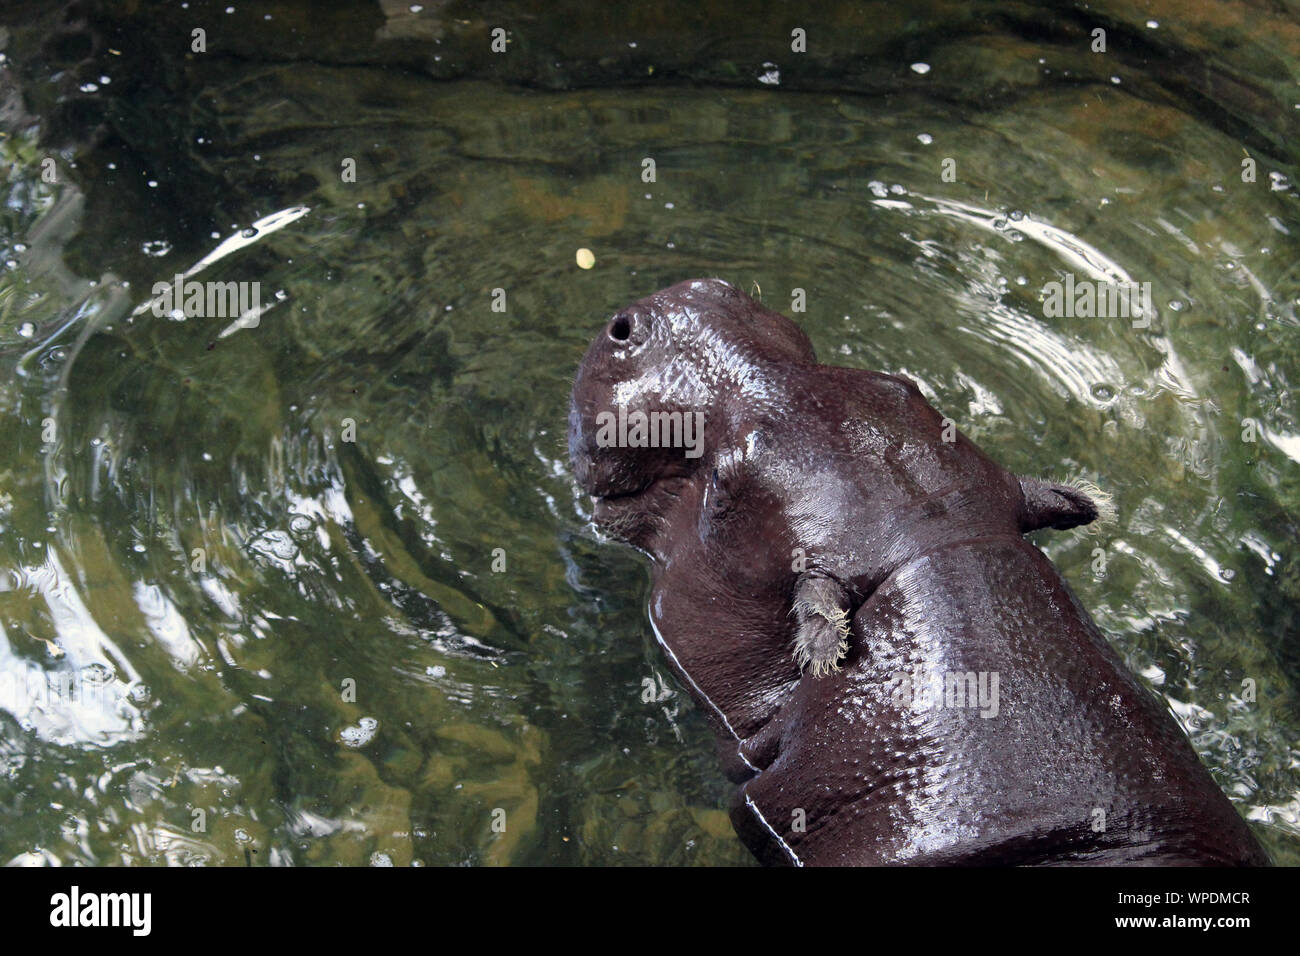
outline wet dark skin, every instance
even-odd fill
[[[818,364],[809,340],[795,324],[720,280],[693,280],[665,289],[618,312],[592,342],[574,382],[569,425],[570,456],[579,486],[593,498],[596,525],[652,557],[651,621],[669,664],[716,726],[725,770],[739,785],[731,815],[738,834],[762,862],[812,865],[1045,864],[1263,865],[1268,859],[1163,705],[1128,672],[1048,559],[1022,536],[1038,528],[1071,528],[1097,518],[1094,501],[1076,488],[1017,477],[988,458],[940,415],[905,377]],[[680,447],[606,447],[608,418],[621,404],[627,412],[702,413],[703,430],[693,458]]]

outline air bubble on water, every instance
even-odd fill
[[[1109,81],[1113,84],[1118,85],[1121,83],[1121,78],[1118,76],[1111,76]]]
[[[1231,581],[1235,577],[1235,573],[1234,569],[1228,568],[1221,568],[1220,575],[1224,581]]]
[[[92,82],[88,82],[80,85],[79,88],[82,93],[92,93],[97,92],[99,88],[98,85]]]
[[[250,239],[256,237],[258,234],[258,230],[251,226],[242,230],[240,234],[242,238]]]
[[[929,145],[933,143],[933,137],[927,133],[922,133],[917,135],[918,141],[924,145]]]
[[[147,241],[143,243],[141,249],[144,254],[151,257],[162,257],[168,254],[172,248],[171,244],[165,240],[160,239]]]
[[[1147,28],[1152,29],[1158,29],[1159,25],[1158,21],[1154,20],[1147,20],[1145,24]]]
[[[1026,276],[1021,275],[1016,277],[1015,281],[1017,285],[1022,286],[1026,286],[1028,281]]]
[[[1000,218],[995,218],[992,224],[994,229],[1001,231],[1006,229],[1008,224],[1007,219],[998,217]]]
[[[34,336],[36,329],[35,325],[30,322],[25,322],[17,328],[17,334],[24,339],[29,339]]]
[[[668,209],[672,210],[671,209],[675,208],[673,203],[671,202],[667,202],[664,204],[664,208]]]
[[[868,186],[872,194],[879,198],[886,198],[888,195],[888,189],[881,181],[869,181]]]
[[[905,187],[899,184],[894,184],[890,186],[890,192],[896,195],[906,195],[907,191]]]
[[[173,308],[168,314],[168,318],[174,321],[181,322],[186,321],[186,316],[182,308]]]
[[[340,737],[345,745],[355,748],[362,747],[373,739],[377,731],[378,721],[372,717],[362,717],[355,726],[346,727],[340,731]]]
[[[15,243],[13,246],[14,251],[20,253],[25,252],[28,248],[26,244],[22,243]]]
[[[1187,306],[1180,300],[1172,300],[1168,303],[1168,307],[1175,312],[1180,312]]]
[[[261,533],[250,545],[251,549],[260,555],[273,557],[285,561],[293,561],[299,553],[298,547],[288,533],[277,530],[268,530]]]
[[[757,78],[761,84],[774,86],[780,84],[780,77],[779,70],[776,64],[769,62],[764,62],[761,68],[763,71]]]
[[[287,299],[287,292],[282,289],[278,289],[274,294],[275,299],[278,301],[283,301]]]
[[[1107,402],[1114,398],[1115,392],[1112,387],[1103,383],[1096,383],[1091,388],[1091,393],[1098,401]]]
[[[1024,219],[1024,213],[1019,210],[1013,210],[1008,213],[1008,218],[1013,221],[1018,222]]]
[[[201,456],[202,460],[206,462],[210,462],[214,459],[210,453],[204,452]]]
[[[930,65],[923,62],[919,62],[911,64],[911,69],[918,74],[923,75],[927,74],[931,69]]]
[[[101,75],[99,78],[99,83],[102,85],[107,85],[111,83],[111,78],[106,75]]]
[[[147,186],[150,188],[156,188],[158,185],[158,181],[154,180],[147,181]]]

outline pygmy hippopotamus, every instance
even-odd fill
[[[793,322],[718,279],[676,284],[615,313],[586,352],[572,389],[569,455],[578,483],[594,500],[594,522],[652,558],[651,624],[670,666],[715,724],[726,771],[739,786],[730,813],[738,834],[762,862],[797,864],[1146,864],[1261,865],[1269,860],[1162,703],[1129,673],[1045,555],[1022,536],[1039,528],[1072,528],[1097,518],[1097,504],[1079,488],[1016,476],[994,462],[927,403],[914,382],[903,376],[819,364],[807,337]]]

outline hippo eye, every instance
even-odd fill
[[[625,342],[630,338],[631,332],[631,323],[626,316],[618,316],[611,323],[608,332],[609,337],[613,340],[619,342]]]

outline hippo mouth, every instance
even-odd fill
[[[682,476],[665,475],[651,479],[635,489],[623,488],[592,496],[594,503],[592,515],[594,523],[609,530],[626,527],[629,521],[636,521],[659,513],[666,504],[665,496],[676,497],[675,491],[686,479]]]
[[[637,487],[615,489],[607,492],[590,494],[594,501],[593,516],[598,523],[609,517],[622,514],[628,509],[647,496],[652,489],[662,481],[662,479],[651,479]]]
[[[578,486],[588,496],[597,500],[614,500],[636,497],[644,493],[658,479],[653,475],[640,476],[622,471],[607,470],[601,473],[589,458],[577,460],[575,470]]]

